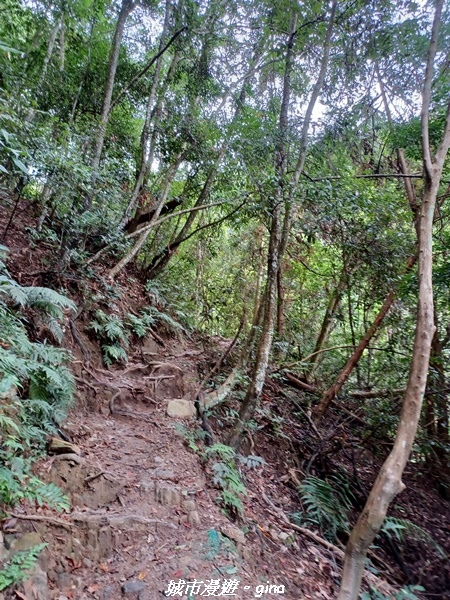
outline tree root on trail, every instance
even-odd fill
[[[54,525],[64,528],[70,531],[74,528],[74,525],[70,523],[52,517],[48,517],[43,515],[23,515],[15,513],[9,513],[8,514],[10,517],[22,520],[38,521],[43,522],[47,522]]]
[[[90,361],[90,354],[83,341],[76,326],[75,322],[81,315],[83,311],[83,307],[81,307],[73,317],[69,319],[69,324],[72,336],[74,340],[79,346],[83,354],[84,360],[84,364],[88,365]]]
[[[178,528],[175,524],[157,519],[148,518],[137,514],[117,515],[108,515],[104,513],[98,514],[75,513],[71,515],[72,522],[73,521],[90,525],[109,525],[112,527],[125,527],[133,525],[131,524],[153,525],[166,527],[170,529],[177,530]]]
[[[155,425],[159,425],[155,421],[146,416],[144,413],[132,411],[127,409],[119,409],[115,407],[115,400],[121,395],[120,389],[112,396],[109,402],[109,408],[111,416],[117,415],[124,416],[141,420],[151,423]]]

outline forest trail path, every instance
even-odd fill
[[[196,363],[198,352],[189,351],[179,356],[158,357],[148,368],[104,370],[90,367],[87,372],[79,365],[80,396],[85,395],[84,403],[96,405],[96,410],[74,411],[64,427],[81,450],[81,461],[71,460],[70,456],[51,458],[41,466],[50,479],[68,491],[73,503],[70,518],[75,527],[71,533],[37,523],[43,539],[50,543],[42,562],[51,588],[49,597],[58,600],[116,599],[124,597],[151,600],[171,595],[188,600],[208,595],[205,587],[213,580],[219,580],[219,586],[212,595],[228,598],[247,599],[257,597],[256,586],[285,585],[284,598],[298,598],[299,590],[285,568],[295,574],[298,564],[283,543],[261,533],[245,536],[246,529],[258,529],[258,523],[232,524],[215,501],[218,494],[205,474],[198,456],[187,447],[175,424],[190,427],[196,418],[178,419],[167,416],[167,405],[172,398],[180,398],[182,391],[195,389],[198,384]],[[169,581],[203,582],[190,593],[170,594]],[[240,583],[232,593],[237,579]]]

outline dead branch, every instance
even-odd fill
[[[354,398],[368,399],[389,397],[401,395],[405,392],[406,388],[402,388],[398,389],[392,389],[367,391],[357,390],[348,394]]]
[[[278,525],[284,529],[288,529],[293,530],[309,538],[315,542],[321,545],[334,554],[340,561],[344,562],[344,551],[339,548],[308,529],[296,525],[290,522],[287,516],[270,501],[265,494],[262,494],[263,499],[272,507],[276,510],[275,511],[267,509],[267,512],[277,519]],[[367,569],[364,572],[364,577],[369,585],[374,587],[378,590],[394,595],[395,591],[390,584],[384,581],[371,573]]]
[[[316,395],[320,395],[321,392],[315,387],[300,380],[289,372],[285,372],[284,374],[289,383],[294,387],[312,394]]]
[[[84,479],[84,482],[87,484],[93,481],[103,475],[108,475],[114,479],[117,479],[116,475],[108,471],[104,470],[103,470],[96,474],[89,476]]]

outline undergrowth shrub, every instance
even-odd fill
[[[258,456],[242,456],[236,453],[233,448],[221,443],[216,443],[202,450],[199,444],[205,441],[207,434],[201,429],[189,429],[178,423],[175,427],[178,434],[182,436],[189,448],[200,455],[205,463],[215,459],[211,467],[213,484],[219,488],[221,492],[217,500],[230,517],[237,518],[245,514],[242,499],[247,493],[238,463],[250,469],[263,466],[265,462],[263,458]]]
[[[6,561],[2,570],[0,570],[0,592],[15,583],[18,583],[26,579],[37,561],[40,553],[46,546],[48,544],[42,543],[26,551],[20,551],[14,554],[10,559]]]
[[[105,365],[109,367],[115,362],[128,362],[128,350],[130,343],[131,336],[134,335],[138,338],[143,338],[155,326],[161,324],[165,325],[171,329],[185,331],[182,325],[179,323],[166,312],[164,312],[153,306],[146,306],[140,310],[138,314],[128,313],[122,320],[121,316],[108,314],[99,309],[94,312],[94,317],[87,328],[94,332],[100,344]]]
[[[54,483],[46,484],[32,473],[33,462],[42,452],[48,434],[56,431],[56,425],[62,421],[73,401],[75,386],[73,377],[67,365],[70,359],[69,353],[48,343],[39,343],[30,340],[25,324],[23,309],[31,310],[45,322],[56,339],[61,340],[63,332],[61,325],[65,309],[75,309],[73,302],[57,292],[46,288],[21,286],[9,275],[3,260],[7,249],[0,245],[0,517],[20,502],[24,501],[53,507],[60,511],[70,509],[69,500]],[[23,552],[17,552],[8,559],[0,571],[0,591],[26,578],[46,544],[41,544]]]
[[[299,493],[304,509],[303,513],[296,513],[292,515],[293,520],[299,523],[309,525],[313,524],[320,529],[323,535],[332,541],[336,539],[339,533],[349,534],[351,528],[350,519],[350,512],[354,503],[354,496],[351,490],[350,481],[342,474],[330,477],[326,480],[313,476],[306,477],[299,487]],[[405,542],[406,538],[414,539],[425,543],[436,550],[445,558],[445,553],[430,534],[425,530],[409,520],[392,517],[387,517],[380,531],[390,537],[394,537],[400,542]]]
[[[53,290],[20,286],[9,274],[3,261],[7,249],[0,246],[0,470],[0,510],[4,510],[24,499],[42,504],[52,505],[61,510],[68,509],[68,500],[54,484],[46,485],[30,473],[33,461],[42,451],[48,434],[56,431],[57,424],[61,423],[73,401],[75,386],[73,377],[68,367],[70,356],[68,352],[47,343],[34,342],[30,340],[21,309],[30,308],[53,325],[55,332],[62,334],[61,323],[65,309],[74,309],[75,305],[67,298]]]

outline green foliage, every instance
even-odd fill
[[[110,315],[99,309],[95,311],[94,316],[88,328],[94,332],[101,346],[105,365],[110,366],[114,362],[127,362],[128,358],[127,351],[130,342],[130,338],[133,334],[140,338],[144,337],[150,330],[154,326],[159,323],[167,326],[172,329],[185,331],[181,324],[176,321],[166,312],[162,312],[158,308],[151,306],[146,306],[136,314],[128,313],[123,320],[118,315]]]
[[[348,513],[352,505],[354,499],[348,481],[342,476],[332,476],[327,481],[313,476],[308,476],[302,482],[299,488],[299,493],[305,509],[305,514],[297,513],[293,516],[295,520],[314,524],[320,528],[326,537],[335,539],[338,532],[348,532],[350,526],[348,518]]]
[[[187,428],[183,425],[179,423],[175,423],[175,429],[178,435],[180,435],[185,441],[190,449],[197,453],[201,450],[198,444],[201,441],[205,441],[207,434],[203,429],[197,428],[195,429]]]
[[[129,344],[129,335],[122,320],[117,315],[109,315],[101,310],[97,310],[94,314],[94,318],[89,325],[89,329],[93,330],[98,338],[102,349],[105,365],[109,366],[114,362],[126,362],[128,358],[126,350]]]
[[[39,506],[48,506],[54,508],[59,511],[68,511],[70,507],[70,502],[67,496],[53,483],[45,484],[38,478],[31,474],[31,461],[17,456],[17,450],[21,449],[16,447],[16,453],[0,451],[0,458],[2,466],[0,468],[0,506],[13,506],[24,500],[35,503]]]
[[[44,543],[36,546],[26,551],[21,551],[16,553],[5,563],[0,571],[0,592],[15,583],[19,583],[27,578],[36,563],[40,553],[48,545]]]
[[[223,444],[217,443],[205,449],[205,454],[207,458],[216,457],[222,459],[212,464],[213,478],[213,483],[221,488],[221,494],[219,500],[225,509],[231,516],[236,517],[243,515],[244,509],[241,497],[247,493],[239,471],[236,464],[236,454],[233,448]]]
[[[387,517],[381,530],[384,533],[389,536],[396,537],[400,542],[404,542],[406,537],[420,541],[421,541],[434,548],[439,554],[445,558],[447,556],[445,552],[442,548],[427,531],[409,520],[391,517]]]
[[[403,588],[392,596],[387,596],[382,593],[374,588],[373,588],[368,592],[363,592],[361,595],[361,600],[419,600],[419,596],[416,595],[415,592],[423,592],[426,590],[422,586],[416,585],[408,586]]]
[[[63,510],[68,508],[68,500],[54,484],[46,485],[31,474],[32,458],[42,450],[48,434],[55,431],[55,424],[61,422],[72,403],[75,386],[73,377],[67,365],[71,357],[66,351],[46,343],[31,342],[19,309],[25,308],[45,318],[50,317],[59,325],[65,308],[73,309],[75,304],[60,294],[46,288],[23,287],[13,280],[0,259],[0,438],[2,446],[0,453],[0,505],[4,507],[25,500],[35,502],[40,505],[46,504]]]

